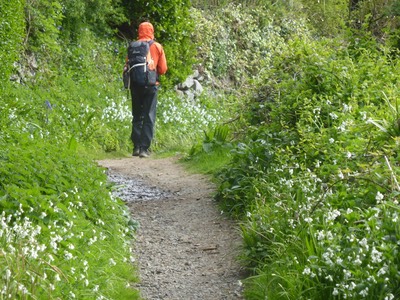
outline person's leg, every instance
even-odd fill
[[[150,148],[154,135],[154,128],[156,119],[157,97],[158,92],[156,87],[148,87],[145,91],[145,95],[143,98],[143,124],[141,134],[141,147],[145,152]]]
[[[143,101],[144,99],[142,89],[143,88],[137,87],[131,89],[132,101],[132,126],[131,139],[133,143],[134,149],[134,156],[139,155],[141,144],[141,140],[140,138],[143,125]]]

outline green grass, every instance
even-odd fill
[[[208,153],[202,152],[191,157],[185,158],[182,159],[183,164],[191,171],[195,173],[208,174],[215,174],[223,168],[230,161],[231,155],[228,149],[225,151],[215,151]]]
[[[27,136],[19,135],[19,144],[6,144],[1,141],[0,162],[0,210],[1,214],[0,237],[0,247],[4,253],[0,257],[0,267],[7,276],[2,278],[2,285],[6,293],[16,299],[50,299],[63,298],[92,299],[104,297],[119,300],[122,294],[127,299],[138,299],[138,291],[128,286],[137,281],[136,270],[132,262],[130,244],[135,228],[131,226],[129,214],[123,202],[110,196],[110,191],[105,173],[89,159],[65,147]]]

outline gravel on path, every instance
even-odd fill
[[[215,188],[205,176],[189,173],[178,163],[176,158],[158,159],[142,159],[134,157],[99,161],[100,165],[107,168],[109,179],[120,187],[114,192],[126,202],[132,214],[133,219],[139,222],[139,227],[134,244],[134,255],[137,259],[140,281],[137,287],[141,292],[142,297],[147,300],[176,300],[180,299],[189,300],[200,299],[204,300],[243,299],[241,281],[244,273],[237,260],[240,249],[241,241],[239,230],[236,224],[222,214],[212,196]]]

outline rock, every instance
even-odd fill
[[[195,79],[194,82],[194,91],[196,95],[201,95],[203,91],[203,88],[199,81]]]
[[[35,70],[38,69],[38,64],[36,59],[34,55],[31,55],[27,57],[27,61],[30,68],[35,69]]]
[[[187,90],[191,88],[194,84],[194,79],[192,77],[188,77],[184,82],[179,85],[179,89],[183,90]]]
[[[192,76],[194,79],[198,79],[200,75],[198,70],[195,70]]]
[[[189,98],[190,101],[194,101],[196,97],[201,95],[203,93],[204,89],[200,81],[204,80],[204,77],[200,74],[199,70],[194,70],[193,74],[187,78],[184,82],[179,84],[175,86],[176,93],[181,97],[185,96]]]
[[[179,97],[183,97],[184,96],[184,92],[182,90],[176,89],[176,92]]]
[[[184,91],[184,93],[186,96],[190,101],[194,101],[195,97],[195,95],[192,91],[188,90]]]

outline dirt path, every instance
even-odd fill
[[[134,254],[137,258],[141,282],[138,287],[144,299],[151,300],[155,299],[174,300],[182,299],[186,300],[197,299],[207,300],[242,299],[240,281],[242,272],[236,260],[240,244],[239,232],[235,225],[220,214],[217,205],[211,196],[214,187],[204,176],[189,174],[177,163],[175,158],[161,159],[142,159],[134,157],[115,160],[105,160],[98,162],[103,166],[108,168],[110,178],[124,186],[119,197],[124,198],[132,213],[133,219],[137,220],[140,225],[137,235]]]

